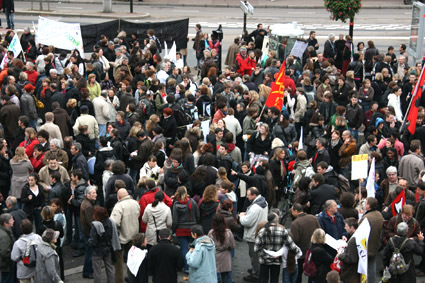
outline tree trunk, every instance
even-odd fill
[[[353,34],[354,22],[354,18],[350,18],[349,29],[349,34],[352,39],[353,42]]]

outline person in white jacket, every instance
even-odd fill
[[[106,132],[106,125],[108,122],[110,118],[110,107],[107,101],[108,90],[101,90],[101,95],[95,98],[94,98],[92,102],[94,107],[95,117],[98,123],[99,131],[99,136],[105,136]]]
[[[388,96],[388,107],[390,106],[394,108],[395,112],[395,115],[398,121],[402,121],[403,115],[401,110],[401,106],[400,97],[402,93],[402,89],[399,87],[397,87],[393,89],[393,93],[390,93]]]
[[[142,217],[142,221],[147,224],[146,232],[147,244],[151,246],[157,244],[158,239],[157,235],[160,230],[167,228],[171,228],[172,220],[171,209],[163,202],[164,198],[164,192],[160,190],[156,192],[154,197],[155,199],[153,203],[147,205]]]
[[[157,164],[157,159],[155,156],[151,155],[152,156],[149,156],[148,160],[143,166],[140,170],[140,178],[144,177],[144,176],[150,179],[154,180],[156,185],[163,183],[164,176],[163,171]]]
[[[223,118],[223,120],[225,123],[226,127],[229,131],[233,133],[233,142],[236,143],[236,137],[240,134],[242,133],[242,129],[239,120],[234,117],[234,111],[232,108],[228,108],[227,115],[227,116]]]
[[[27,246],[33,244],[33,243],[37,245],[42,242],[42,238],[37,234],[33,233],[33,227],[32,223],[28,219],[24,219],[21,223],[21,228],[22,236],[14,243],[11,254],[11,259],[15,262],[17,262],[17,278],[22,282],[27,280],[31,281],[31,278],[34,278],[35,274],[35,267],[28,267],[24,265],[23,261],[25,254]]]
[[[239,213],[240,224],[244,226],[244,235],[243,237],[246,241],[248,245],[249,249],[249,255],[251,260],[252,270],[249,280],[245,280],[251,282],[250,279],[258,279],[259,275],[259,271],[260,265],[257,253],[254,252],[255,238],[255,234],[257,226],[260,222],[267,221],[268,213],[268,204],[265,198],[261,196],[258,189],[254,187],[247,188],[247,194],[246,196],[251,203],[246,212]]]

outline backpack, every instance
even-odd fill
[[[311,178],[315,173],[315,172],[312,166],[311,165],[306,167],[303,166],[303,165],[299,165],[304,169],[301,171],[302,173],[301,179],[302,177],[306,177]]]
[[[128,150],[128,140],[122,141],[121,139],[122,145],[122,151],[123,161],[127,164],[129,160],[130,154],[130,152]]]
[[[152,36],[152,38],[155,42],[157,46],[158,52],[161,53],[162,51],[162,46],[160,40],[155,36],[156,35]]]
[[[192,124],[194,119],[194,114],[196,110],[195,105],[191,105],[189,106],[185,104],[183,107],[183,112],[185,113],[185,117],[187,124],[185,125]]]
[[[312,250],[310,249],[308,249],[306,253],[305,258],[303,265],[303,271],[306,276],[311,277],[315,277],[317,273],[317,268],[315,263],[313,262],[312,257]]]
[[[178,104],[176,104],[171,107],[171,108],[173,111],[174,116],[179,127],[180,126],[184,126],[189,124],[188,121],[187,116],[185,113]]]
[[[143,117],[145,120],[149,119],[149,117],[153,114],[155,114],[155,111],[154,106],[150,100],[144,98],[139,101],[139,106],[143,115]]]
[[[399,275],[403,274],[408,271],[410,265],[410,261],[406,265],[406,263],[403,256],[400,251],[405,243],[407,242],[408,238],[404,240],[399,248],[396,248],[393,241],[393,238],[390,238],[390,241],[394,249],[394,250],[391,257],[389,265],[389,270],[392,275]]]
[[[338,182],[339,188],[341,192],[350,192],[350,185],[349,181],[344,175],[340,174],[338,174]]]
[[[22,259],[24,266],[31,268],[36,266],[36,260],[37,256],[36,255],[37,243],[36,241],[27,239],[22,237],[21,239],[26,242],[26,246],[24,255]]]

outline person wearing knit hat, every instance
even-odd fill
[[[25,85],[24,88],[24,89],[26,92],[31,94],[35,89],[35,87],[30,83],[29,83]]]
[[[59,236],[59,232],[49,228],[44,231],[42,235],[42,242],[37,245],[37,260],[35,276],[34,282],[57,283],[63,283],[60,277],[59,271],[60,271],[59,263],[59,259],[58,255],[55,250],[56,246],[55,245],[57,240]]]

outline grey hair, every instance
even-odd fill
[[[120,48],[124,48],[122,49],[127,50],[127,47],[125,45],[121,45]]]
[[[60,149],[61,143],[59,139],[55,138],[54,138],[50,140],[50,144],[54,144],[58,149]]]
[[[80,153],[82,149],[82,147],[81,143],[77,142],[74,142],[73,145]]]
[[[93,189],[97,191],[97,186],[94,186],[90,185],[92,186],[87,186],[85,190],[85,196],[86,196],[91,193],[91,192]]]
[[[19,80],[27,80],[28,78],[28,77],[27,73],[23,72],[22,71],[19,75]]]
[[[17,203],[17,198],[13,196],[9,196],[6,200],[6,203],[10,205],[11,207],[15,207]]]
[[[242,79],[240,77],[236,77],[238,78],[235,78],[235,82],[242,82]]]
[[[26,64],[34,68],[35,66],[36,65],[32,62],[28,61]]]
[[[324,209],[327,210],[335,203],[336,203],[335,200],[327,200],[324,205]]]
[[[393,173],[397,173],[397,168],[395,166],[391,166],[387,168],[386,173],[386,174]]]
[[[101,96],[104,97],[106,97],[108,93],[108,90],[102,90],[101,92]]]
[[[408,229],[408,224],[404,222],[402,222],[397,225],[397,234],[400,236],[406,236]]]
[[[122,53],[122,50],[119,48],[115,48],[115,52],[119,52]]]
[[[116,160],[111,159],[107,159],[104,163],[105,170],[109,168],[114,162]]]
[[[328,35],[328,39],[330,40],[335,37],[335,34],[331,33]]]
[[[108,46],[110,46],[114,45],[114,42],[112,41],[108,41]]]
[[[0,217],[0,225],[3,226],[4,226],[5,223],[9,222],[12,217],[13,219],[13,216],[12,215],[8,213],[3,213],[5,214],[1,214]]]

